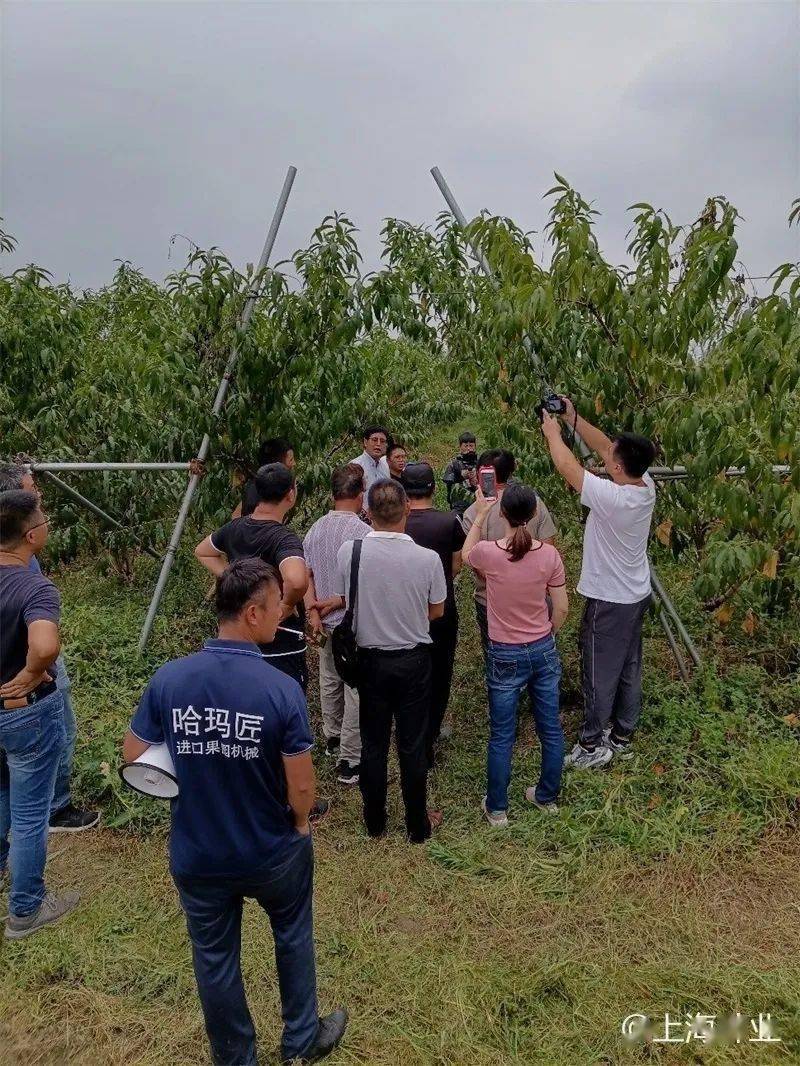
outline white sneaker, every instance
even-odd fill
[[[487,796],[484,796],[481,803],[483,812],[488,823],[495,828],[506,828],[509,824],[506,811],[490,811],[486,805]]]
[[[558,804],[554,801],[543,803],[537,800],[535,793],[535,787],[531,786],[525,790],[525,799],[539,809],[549,814],[558,814],[559,810]]]
[[[564,759],[564,766],[572,766],[580,769],[599,768],[608,764],[613,756],[612,750],[604,745],[600,745],[593,751],[584,748],[577,742],[573,749]]]

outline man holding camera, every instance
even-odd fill
[[[459,437],[459,454],[448,463],[443,476],[443,480],[446,487],[448,506],[461,515],[474,500],[477,484],[477,448],[475,434],[469,431],[463,431]]]
[[[571,401],[562,397],[560,416],[603,460],[608,481],[584,469],[562,439],[560,424],[545,407],[541,415],[543,432],[556,469],[581,496],[581,503],[589,509],[584,538],[582,571],[577,590],[586,600],[580,635],[585,718],[576,744],[564,763],[590,769],[607,764],[614,755],[626,756],[641,712],[642,623],[652,597],[647,544],[656,495],[655,484],[647,471],[656,454],[651,440],[634,433],[624,432],[611,439],[579,415]]]

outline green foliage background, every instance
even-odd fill
[[[548,227],[549,263],[536,262],[530,238],[512,220],[481,214],[464,232],[445,214],[432,229],[393,219],[385,221],[383,269],[363,275],[354,225],[341,214],[324,219],[307,247],[261,277],[238,272],[217,249],[192,251],[184,268],[157,285],[124,262],[107,288],[78,294],[34,265],[0,278],[0,426],[4,454],[31,453],[42,459],[172,460],[193,458],[204,430],[212,430],[212,458],[195,513],[204,524],[229,510],[232,473],[252,470],[258,439],[279,433],[296,440],[302,459],[303,517],[319,503],[332,464],[356,451],[363,418],[382,419],[413,448],[433,426],[478,406],[488,417],[491,438],[509,443],[521,457],[520,473],[569,506],[554,478],[532,412],[546,384],[567,393],[608,432],[632,428],[655,438],[668,465],[686,465],[691,477],[661,489],[660,539],[696,569],[695,593],[726,622],[738,610],[751,620],[796,606],[800,592],[800,266],[778,265],[770,294],[756,295],[737,259],[737,210],[722,197],[713,197],[695,221],[681,226],[646,203],[634,204],[627,265],[615,267],[602,256],[593,227],[597,211],[557,174]],[[164,549],[183,475],[113,475],[82,477],[84,491],[122,519],[127,532],[108,533],[66,504],[54,548],[63,557],[104,544],[127,577],[137,539]],[[209,410],[221,374],[234,344],[241,352],[236,379],[218,426],[211,427]],[[237,333],[238,317],[251,290],[260,295],[248,332]],[[477,267],[476,254],[486,257],[498,280],[489,280]],[[790,465],[790,476],[775,477],[772,464]],[[728,466],[743,467],[743,478],[725,479]],[[12,249],[14,239],[2,234],[0,248]],[[788,221],[800,218],[799,200]]]

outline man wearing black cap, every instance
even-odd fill
[[[458,618],[453,581],[461,566],[461,550],[466,537],[456,511],[443,512],[432,507],[436,480],[430,464],[421,462],[408,464],[402,474],[402,482],[409,500],[410,510],[406,523],[406,533],[419,545],[433,550],[439,555],[444,571],[447,589],[447,596],[443,617],[430,623],[430,634],[432,641],[432,695],[427,747],[429,762],[433,762],[434,747],[440,736],[442,724],[449,702],[458,632]]]
[[[461,514],[473,502],[477,485],[477,451],[475,434],[465,430],[459,437],[459,454],[450,461],[444,473],[443,480],[446,486],[448,505]]]

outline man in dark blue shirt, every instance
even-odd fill
[[[301,685],[263,660],[259,645],[272,641],[281,617],[281,586],[279,573],[259,559],[234,561],[217,580],[218,639],[207,641],[202,651],[165,664],[151,680],[134,716],[124,744],[125,762],[134,761],[152,745],[167,743],[175,765],[179,795],[172,801],[170,867],[187,920],[196,978],[214,1063],[223,1066],[256,1066],[255,1031],[244,993],[240,964],[241,921],[244,898],[255,898],[268,914],[273,931],[284,1027],[281,1051],[285,1060],[313,1061],[330,1052],[341,1039],[348,1018],[344,1010],[318,1017],[312,921],[313,854],[308,817],[314,799],[313,742]]]

